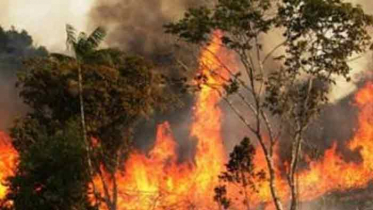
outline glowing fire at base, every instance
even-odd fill
[[[346,146],[352,151],[358,151],[363,161],[358,163],[354,162],[347,162],[336,152],[336,144],[330,149],[326,151],[321,161],[317,162],[310,162],[309,168],[310,169],[299,174],[299,180],[302,198],[306,198],[311,199],[324,194],[326,192],[339,190],[340,191],[353,188],[362,188],[366,187],[373,177],[372,175],[373,171],[373,83],[369,83],[355,95],[355,100],[356,104],[359,109],[359,116],[358,120],[359,124],[358,128],[353,137]]]
[[[197,141],[196,154],[193,162],[179,163],[176,150],[178,146],[172,134],[170,125],[166,122],[158,126],[157,137],[153,149],[147,154],[133,151],[125,165],[126,171],[116,175],[118,187],[118,209],[122,210],[133,209],[139,210],[146,209],[189,209],[194,206],[198,206],[198,209],[216,209],[212,199],[214,187],[218,184],[218,176],[223,169],[226,158],[221,131],[222,112],[218,106],[220,99],[219,94],[211,87],[203,86],[198,96],[194,109],[194,116],[190,136]],[[373,165],[373,83],[369,83],[356,94],[356,104],[359,109],[359,125],[355,135],[346,146],[350,150],[357,150],[361,156],[362,162],[347,162],[337,153],[335,145],[326,151],[322,159],[316,162],[309,161],[309,169],[300,172],[298,175],[301,200],[311,200],[328,192],[347,190],[353,188],[365,188],[372,179]],[[201,53],[200,70],[205,76],[209,84],[223,84],[223,80],[213,74],[214,70],[222,72],[213,55],[224,52],[219,43],[219,39],[215,37],[211,45]],[[8,137],[4,133],[0,133],[0,180],[4,180],[7,176],[11,175],[17,155],[16,151],[10,146]],[[254,203],[271,201],[268,185],[264,183],[257,194],[249,196]],[[281,196],[284,200],[289,196],[285,180],[280,177],[278,183],[280,190]],[[6,190],[4,186],[0,184],[0,198],[4,197]],[[264,165],[258,152],[257,164]]]
[[[7,189],[3,182],[5,181],[6,177],[13,175],[13,171],[15,162],[18,157],[17,153],[12,147],[10,142],[10,138],[4,132],[3,134],[0,130],[0,182],[1,180],[0,187],[0,199],[4,197],[6,193],[6,189]]]
[[[355,104],[359,110],[358,120],[359,124],[354,136],[346,145],[349,150],[356,152],[361,156],[361,162],[346,161],[337,151],[336,143],[329,149],[325,151],[321,159],[317,161],[308,161],[308,168],[298,173],[297,177],[299,185],[298,190],[301,201],[310,201],[329,192],[343,191],[355,189],[365,188],[373,179],[373,90],[373,83],[367,83],[355,96]],[[262,186],[257,194],[252,195],[252,202],[256,205],[258,200],[261,202],[271,202],[270,190],[267,183],[260,185]],[[285,202],[289,197],[289,189],[287,185],[286,180],[278,175],[277,184],[281,198]],[[263,166],[264,164],[262,154],[258,149],[256,165]]]

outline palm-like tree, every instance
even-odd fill
[[[67,60],[76,61],[78,68],[78,89],[80,109],[81,121],[83,140],[86,144],[86,148],[90,177],[92,177],[94,172],[90,155],[91,148],[90,143],[87,138],[87,134],[84,109],[83,90],[82,64],[88,62],[92,55],[97,54],[99,45],[101,44],[106,35],[105,29],[101,27],[98,27],[89,35],[81,31],[78,36],[75,29],[72,25],[66,24],[66,31],[67,37],[66,41],[67,49],[72,51],[73,55],[72,57],[67,55],[55,53],[51,54],[51,56],[59,60]],[[96,194],[95,188],[93,189],[95,194]],[[94,188],[94,183],[92,187]]]
[[[78,80],[80,111],[81,117],[81,121],[83,132],[83,138],[86,143],[88,143],[87,139],[87,135],[85,121],[84,107],[82,81],[83,80],[82,76],[82,72],[81,63],[87,61],[91,54],[97,51],[100,44],[106,36],[106,31],[101,27],[96,28],[91,34],[87,36],[84,32],[80,32],[78,36],[76,34],[76,29],[67,23],[66,28],[67,38],[66,43],[68,49],[71,49],[78,64]]]
[[[67,37],[66,41],[67,49],[72,51],[73,57],[68,56],[63,54],[54,53],[51,55],[59,60],[75,60],[78,65],[78,82],[80,110],[82,128],[83,132],[83,138],[86,143],[87,141],[87,135],[85,123],[84,105],[83,96],[82,91],[83,93],[82,81],[83,83],[81,63],[88,62],[92,55],[98,52],[98,48],[101,43],[106,35],[106,31],[102,27],[98,27],[89,35],[81,31],[78,36],[75,29],[72,25],[68,24],[66,26],[66,31]]]

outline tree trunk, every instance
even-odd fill
[[[93,180],[93,170],[91,158],[91,153],[90,142],[88,141],[86,128],[85,117],[84,105],[83,94],[83,87],[82,82],[83,82],[81,65],[78,60],[78,79],[79,99],[80,110],[81,120],[81,124],[82,128],[83,140],[85,144],[85,149],[87,154],[88,170],[93,190],[94,196],[97,199],[98,194],[96,190],[95,184]]]
[[[302,141],[301,135],[302,134],[298,133],[295,138],[292,148],[292,153],[290,169],[288,173],[288,181],[291,193],[291,197],[290,210],[295,210],[297,209],[298,199],[297,187],[296,180],[295,178],[296,174],[297,165],[301,149]]]
[[[273,160],[270,156],[266,155],[266,158],[268,166],[270,178],[269,183],[270,181],[270,188],[272,196],[276,209],[277,210],[284,210],[280,199],[277,193],[276,186],[276,179],[275,172],[274,168],[275,168],[273,161]]]
[[[260,145],[264,154],[265,159],[266,161],[269,174],[269,185],[272,197],[275,207],[276,210],[284,210],[281,200],[277,192],[276,183],[275,165],[274,164],[272,154],[273,154],[272,150],[273,151],[274,144],[272,142],[269,147],[269,152],[266,146],[262,137],[259,132],[257,133],[256,134],[257,138]]]
[[[83,141],[85,142],[86,146],[86,151],[89,158],[88,159],[88,163],[91,171],[92,168],[91,166],[92,166],[90,158],[90,145],[87,139],[87,135],[86,128],[85,119],[84,104],[83,97],[82,76],[82,72],[80,63],[78,63],[78,79],[79,97],[80,110],[81,120],[82,131],[83,137]]]

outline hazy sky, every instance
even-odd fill
[[[65,30],[65,24],[70,23],[80,30],[87,31],[88,13],[96,0],[0,0],[0,24],[6,28],[8,28],[13,25],[20,29],[26,29],[34,38],[37,44],[47,46],[49,50],[64,50]],[[370,12],[368,7],[370,6],[371,0],[346,0],[355,3],[360,3]]]
[[[86,24],[88,20],[87,15],[94,1],[95,0],[0,0],[0,24],[6,28],[8,28],[12,25],[19,29],[26,29],[32,36],[38,45],[45,45],[51,50],[64,50],[65,34],[65,24],[70,23],[80,30],[86,30]]]
[[[8,28],[12,25],[19,29],[26,29],[32,36],[37,44],[46,46],[49,51],[61,51],[65,50],[65,24],[69,23],[73,25],[78,29],[83,31],[87,31],[87,24],[89,20],[89,16],[88,13],[96,0],[0,0],[0,24],[6,28]],[[339,88],[335,88],[331,93],[332,97],[338,99],[351,92],[356,88],[352,83],[348,84],[342,80],[338,84]],[[370,59],[365,58],[353,63],[354,72],[358,73],[366,70],[366,69]],[[350,2],[362,4],[366,12],[371,13],[373,7],[371,3],[372,0],[346,0]]]

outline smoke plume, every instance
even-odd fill
[[[109,36],[107,40],[108,45],[112,47],[118,47],[128,52],[132,52],[147,56],[157,54],[168,52],[172,44],[170,41],[170,37],[164,33],[163,25],[172,21],[174,21],[181,17],[186,9],[191,6],[195,6],[200,1],[194,0],[116,0],[109,0],[107,1],[98,1],[92,10],[91,15],[92,24],[106,26],[109,30]]]
[[[13,28],[7,31],[0,27],[0,117],[0,130],[6,129],[11,123],[17,115],[21,114],[26,108],[19,97],[15,88],[16,74],[18,70],[21,70],[23,60],[37,56],[44,56],[47,54],[47,50],[43,47],[34,47],[32,37],[25,31],[18,31]]]

